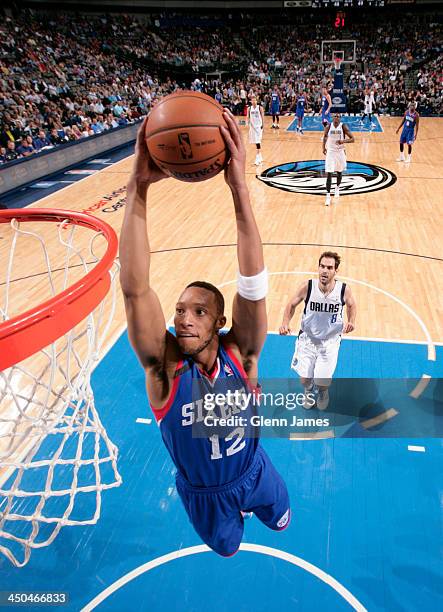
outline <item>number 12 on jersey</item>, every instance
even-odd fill
[[[223,439],[227,442],[233,440],[233,442],[226,450],[226,456],[231,456],[242,450],[245,446],[246,442],[243,440],[244,436],[244,428],[239,427],[230,432],[228,436]],[[209,437],[211,444],[211,460],[221,459],[223,456],[220,450],[219,436],[215,434]]]

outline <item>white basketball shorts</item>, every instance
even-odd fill
[[[342,172],[346,169],[346,156],[344,150],[340,150],[338,151],[327,151],[325,163],[325,169],[327,173]]]
[[[251,124],[249,127],[249,143],[252,144],[260,144],[262,140],[262,137],[263,131],[260,126],[256,126]]]
[[[315,342],[305,333],[301,332],[296,342],[295,350],[291,364],[291,367],[300,377],[314,379],[331,379],[336,368],[341,340],[341,336],[337,335],[327,340]]]

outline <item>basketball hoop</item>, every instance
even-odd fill
[[[335,56],[334,55],[333,60],[335,71],[338,71],[341,67],[341,63],[342,65],[343,58],[339,56]]]
[[[28,563],[32,550],[52,544],[62,526],[95,524],[100,516],[102,490],[121,485],[121,479],[117,469],[118,450],[110,440],[96,410],[90,382],[91,372],[98,361],[111,324],[115,306],[118,265],[115,261],[118,242],[115,232],[109,225],[91,215],[69,211],[48,209],[0,210],[0,225],[3,229],[0,256],[4,256],[6,275],[0,281],[4,294],[0,307],[0,501],[0,551],[18,568]],[[40,305],[25,311],[23,306],[40,300]]]

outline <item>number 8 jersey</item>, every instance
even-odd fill
[[[187,482],[194,486],[201,487],[221,486],[234,480],[246,472],[253,461],[259,442],[257,429],[251,427],[251,416],[256,413],[256,405],[253,400],[256,395],[249,383],[244,369],[232,351],[223,346],[223,339],[221,335],[216,363],[211,376],[204,374],[192,359],[188,358],[178,363],[169,400],[161,409],[153,409],[164,442],[177,469]],[[214,412],[208,410],[205,404],[205,396],[226,392],[228,389],[233,394],[238,391],[236,398],[216,407]],[[223,428],[226,432],[220,436],[221,428],[206,425],[205,418],[209,415],[225,418],[233,417],[237,419],[234,425]],[[239,425],[239,418],[243,419],[244,427]]]
[[[323,341],[342,334],[343,328],[343,317],[344,297],[346,284],[339,281],[335,281],[335,286],[329,294],[324,294],[319,288],[319,283],[318,279],[314,279],[308,281],[308,289],[301,324],[301,330],[307,334],[314,341]]]

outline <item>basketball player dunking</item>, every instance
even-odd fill
[[[323,410],[327,408],[329,400],[328,388],[336,367],[342,334],[351,332],[355,329],[356,304],[349,287],[335,278],[341,260],[337,253],[327,251],[321,254],[319,261],[318,279],[312,279],[302,284],[285,308],[282,324],[279,331],[281,335],[291,334],[290,322],[298,305],[303,301],[305,302],[301,325],[291,367],[298,374],[305,389],[305,409],[313,408],[309,395],[315,383],[318,390],[317,408]],[[345,304],[347,309],[347,324],[343,319],[343,310]]]
[[[223,382],[232,389],[252,392],[257,387],[258,361],[267,333],[267,320],[265,300],[268,285],[261,240],[250,202],[245,175],[246,154],[241,134],[232,114],[225,110],[224,115],[228,128],[220,128],[231,155],[225,174],[225,179],[232,193],[238,237],[237,251],[239,268],[237,290],[233,303],[232,328],[226,335],[219,334],[226,322],[223,296],[215,286],[203,281],[193,282],[184,289],[177,302],[174,321],[175,336],[167,330],[164,314],[157,295],[150,284],[150,250],[147,232],[147,193],[151,185],[167,177],[152,163],[144,140],[145,122],[138,133],[134,166],[128,183],[125,215],[120,238],[121,284],[124,296],[130,341],[145,371],[147,393],[164,442],[177,469],[176,481],[177,489],[192,524],[203,541],[221,556],[230,556],[238,550],[243,534],[243,512],[254,512],[265,525],[274,530],[283,530],[290,522],[289,498],[285,484],[255,437],[245,435],[245,428],[237,427],[226,436],[193,437],[193,425],[201,419],[203,396],[197,397],[195,389],[212,389],[215,382]],[[240,412],[238,405],[227,402],[223,405],[224,417]],[[241,414],[247,421],[249,412],[242,410]]]
[[[251,97],[251,104],[248,108],[249,141],[250,144],[256,144],[256,152],[255,165],[260,165],[263,161],[261,150],[261,145],[264,123],[264,114],[263,107],[257,104],[257,98],[254,96]]]
[[[334,113],[332,124],[327,124],[324,131],[323,142],[323,152],[326,156],[325,165],[325,170],[327,175],[326,186],[327,193],[325,203],[326,207],[331,204],[331,198],[332,174],[337,173],[337,180],[334,194],[335,198],[339,199],[339,189],[342,179],[342,174],[346,167],[346,158],[344,146],[345,144],[354,142],[354,137],[347,126],[341,122],[339,113]]]

